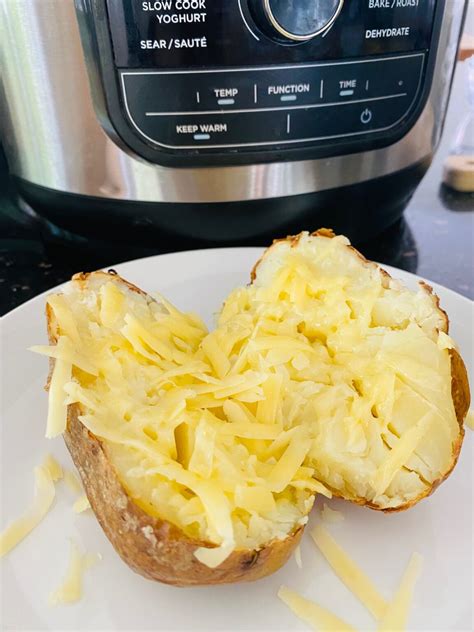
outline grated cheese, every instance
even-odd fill
[[[150,349],[163,358],[167,360],[171,360],[175,354],[180,355],[176,352],[174,352],[171,346],[161,340],[147,329],[147,327],[137,318],[128,312],[124,319],[126,323],[125,331],[131,340],[139,341],[142,340]],[[137,342],[139,352],[147,357],[154,359],[153,355],[146,352],[141,344]]]
[[[235,548],[235,544],[232,542],[214,548],[198,547],[194,553],[194,555],[198,561],[210,568],[215,568],[221,565],[231,554]]]
[[[329,563],[334,571],[343,582],[349,589],[361,602],[377,620],[382,618],[387,608],[387,604],[373,583],[321,525],[317,525],[311,532],[311,536],[321,552]]]
[[[83,492],[83,488],[79,478],[75,473],[69,470],[64,470],[63,476],[65,484],[70,490],[72,492],[77,494]]]
[[[86,494],[84,494],[81,496],[74,502],[73,507],[73,511],[76,513],[81,513],[85,511],[91,507],[91,506],[87,497]]]
[[[216,431],[205,419],[201,419],[196,428],[194,438],[194,444],[192,454],[189,462],[188,469],[206,479],[210,477],[212,473],[214,453],[215,451]]]
[[[60,294],[55,294],[48,297],[47,302],[52,309],[57,322],[57,327],[59,335],[63,335],[68,337],[75,343],[79,342],[79,335],[76,322],[75,321],[71,310],[64,296]]]
[[[113,282],[107,282],[100,289],[100,295],[101,299],[99,316],[101,321],[104,326],[111,328],[115,325],[123,310],[125,302],[125,298],[123,294]]]
[[[0,558],[8,553],[28,535],[43,519],[50,509],[55,497],[55,488],[50,471],[48,467],[42,466],[34,468],[35,484],[35,494],[33,504],[25,513],[25,514],[10,524],[0,535]]]
[[[63,342],[61,347],[44,345],[36,345],[29,348],[28,350],[48,357],[65,361],[77,367],[85,372],[96,376],[98,373],[97,369],[93,361],[84,358],[82,354],[74,349],[69,339],[63,336]]]
[[[230,361],[220,347],[217,341],[215,332],[206,336],[201,343],[203,350],[210,362],[216,374],[219,378],[223,378],[229,371],[230,367]]]
[[[309,625],[314,630],[328,632],[343,632],[354,631],[354,628],[326,609],[312,601],[304,598],[294,591],[282,585],[278,592],[278,596],[294,613],[298,617]]]
[[[273,424],[277,421],[277,416],[280,406],[280,395],[283,379],[281,375],[270,375],[262,386],[264,397],[265,398],[258,403],[257,407],[256,420],[264,424]]]
[[[344,515],[340,512],[336,510],[332,509],[324,502],[321,512],[321,517],[324,522],[329,523],[339,523],[344,521]]]
[[[442,331],[439,331],[438,336],[437,344],[440,349],[442,350],[447,349],[451,349],[456,348],[455,344],[453,340],[449,335]]]
[[[56,482],[63,478],[63,470],[61,466],[58,462],[52,455],[48,454],[45,459],[43,463],[43,467],[48,471],[51,478],[53,482]]]
[[[55,363],[49,387],[49,401],[46,434],[46,438],[52,438],[63,433],[66,428],[67,420],[67,413],[66,394],[64,390],[65,384],[70,381],[72,372],[72,363],[58,357],[55,361]],[[61,336],[58,341],[57,345],[59,354],[63,351],[66,345],[66,338]]]
[[[399,439],[385,460],[379,467],[375,474],[372,483],[375,490],[375,497],[379,496],[384,493],[397,473],[406,463],[415,451],[418,445],[425,435],[431,425],[433,414],[429,410],[420,420],[416,425],[406,431],[402,438]]]
[[[255,423],[256,419],[245,405],[235,400],[229,399],[223,402],[223,411],[227,418],[232,424],[231,428],[238,424],[246,427],[249,424],[255,428]]]
[[[299,544],[295,549],[294,556],[296,564],[299,569],[302,569],[303,565],[302,563],[301,548]]]
[[[378,631],[385,632],[402,631],[406,629],[406,625],[413,596],[414,588],[422,569],[423,558],[420,554],[414,553],[411,558],[402,578],[401,582],[392,600],[389,604],[383,617],[379,624]]]
[[[240,485],[238,485],[235,490],[235,500],[236,506],[245,509],[246,511],[260,513],[267,513],[276,510],[276,504],[272,493],[264,487],[247,487]]]
[[[193,453],[194,445],[194,432],[189,423],[185,421],[178,425],[175,429],[174,433],[177,456],[177,460],[184,468],[188,469],[189,463]]]
[[[472,430],[474,430],[474,412],[471,408],[471,410],[469,410],[467,414],[464,422],[466,426]]]
[[[223,425],[219,429],[219,433],[222,435],[233,436],[250,439],[272,440],[278,438],[282,432],[282,428],[278,426],[259,425],[255,423],[241,422],[237,422]]]
[[[289,445],[281,457],[268,476],[267,483],[270,489],[275,492],[281,492],[288,486],[294,477],[306,456],[311,446],[311,440],[305,436],[303,432],[299,432],[294,434]]]
[[[70,554],[68,568],[63,581],[60,586],[49,595],[49,605],[52,606],[77,602],[82,597],[84,572],[97,562],[100,558],[100,554],[82,554],[75,543],[71,540],[70,547]]]

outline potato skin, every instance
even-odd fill
[[[451,367],[451,389],[453,404],[460,430],[457,440],[452,449],[452,461],[450,469],[441,477],[433,482],[431,486],[417,497],[397,507],[383,508],[363,498],[342,496],[336,489],[331,489],[333,496],[352,502],[356,504],[387,513],[393,513],[403,511],[410,508],[426,497],[432,494],[436,489],[450,474],[458,461],[464,436],[464,421],[469,409],[471,398],[467,371],[462,358],[456,349],[450,349]],[[273,244],[265,250],[261,258],[257,261],[252,270],[250,276],[251,284],[255,280],[259,264],[271,253],[273,245],[286,241],[290,242],[292,248],[296,248],[304,233],[274,240]],[[439,313],[443,321],[442,331],[449,334],[449,321],[447,313],[440,306],[439,297],[433,292],[433,288],[423,281],[418,284],[431,297],[433,306]],[[388,282],[391,277],[386,271],[375,263],[366,259],[357,249],[350,245],[346,246],[356,254],[365,265],[380,269],[384,279],[381,283]],[[331,229],[323,228],[313,232],[311,236],[325,237],[330,239],[336,236]]]
[[[82,480],[85,491],[92,508],[102,528],[117,552],[130,568],[146,578],[175,586],[189,586],[219,584],[257,580],[277,571],[288,559],[300,541],[305,526],[299,526],[283,540],[275,540],[259,550],[235,550],[218,568],[212,569],[197,560],[194,555],[196,548],[203,546],[213,548],[214,544],[190,538],[174,524],[149,515],[128,496],[107,456],[103,443],[85,428],[79,419],[81,412],[79,404],[68,405],[67,429],[64,434],[64,440]],[[57,344],[57,332],[54,314],[47,303],[46,312],[50,344]],[[89,275],[80,273],[73,277],[74,281],[86,284]],[[120,279],[131,290],[144,295],[138,288]],[[46,387],[48,388],[55,360],[50,360],[50,373]],[[91,274],[100,275],[107,273],[98,272]]]

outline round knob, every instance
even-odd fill
[[[342,7],[344,0],[256,0],[254,7],[257,20],[265,31],[276,39],[297,42],[305,42],[328,29],[337,17]]]

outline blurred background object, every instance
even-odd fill
[[[460,59],[466,59],[465,64],[467,68],[466,94],[468,105],[468,110],[464,118],[459,125],[455,137],[452,149],[452,155],[447,157],[444,164],[443,181],[447,186],[461,193],[470,193],[474,192],[474,52],[469,47],[466,52],[467,39],[461,39]]]
[[[74,272],[110,266],[121,261],[163,252],[216,245],[212,239],[194,239],[153,229],[146,216],[136,217],[119,240],[108,239],[90,229],[85,221],[80,235],[59,227],[38,214],[19,193],[16,182],[9,176],[5,154],[0,151],[0,313],[4,313],[29,298],[69,278]],[[472,110],[466,97],[470,60],[458,63],[441,141],[435,158],[413,196],[403,216],[371,239],[364,239],[362,230],[355,243],[370,258],[414,272],[445,285],[469,297],[474,298],[473,220],[474,198],[470,193],[459,193],[442,184],[443,163],[454,147],[469,144],[472,127]],[[357,219],[356,200],[338,193],[336,188],[333,202]],[[267,245],[268,234],[239,239],[241,245]],[[474,35],[474,3],[470,3],[465,25],[465,35]],[[400,194],[394,185],[381,191],[387,202]],[[466,130],[460,143],[455,141],[463,124]],[[462,50],[459,57],[469,59],[469,53]],[[223,239],[217,244],[224,246],[231,242]],[[308,223],[303,226],[311,229],[318,228]],[[176,210],[175,222],[181,221]],[[114,222],[109,221],[112,233]]]

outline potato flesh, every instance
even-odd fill
[[[412,293],[393,282],[384,282],[381,271],[364,263],[343,239],[303,236],[295,249],[287,241],[276,245],[258,266],[255,283],[232,293],[223,306],[216,330],[208,334],[197,319],[132,292],[115,279],[91,277],[84,289],[72,283],[64,295],[80,338],[81,355],[97,366],[97,377],[74,368],[74,380],[66,386],[70,403],[79,402],[86,413],[81,421],[96,435],[103,438],[108,454],[130,496],[147,512],[179,525],[188,535],[228,547],[230,541],[238,548],[258,548],[274,538],[283,538],[304,521],[313,501],[316,480],[348,499],[363,499],[380,508],[396,508],[420,496],[452,466],[453,446],[459,435],[451,394],[450,357],[445,345],[438,344],[438,331],[446,325],[427,292]]]

